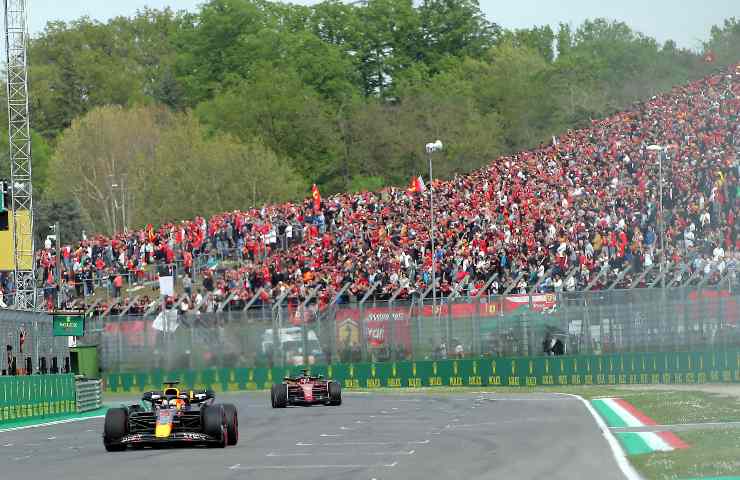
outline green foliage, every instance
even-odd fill
[[[139,225],[169,221],[262,205],[267,202],[280,202],[297,199],[305,190],[307,183],[296,174],[271,150],[260,141],[240,142],[232,137],[224,135],[209,137],[194,115],[188,115],[178,119],[164,134],[154,156],[154,162],[157,166],[157,173],[136,185],[140,196],[146,195],[150,207],[138,211],[134,223]]]
[[[126,205],[126,226],[134,226],[186,218],[267,203],[296,199],[306,189],[306,182],[260,140],[248,139],[242,142],[225,134],[210,135],[193,114],[174,114],[162,108],[142,107],[127,109],[119,107],[98,107],[76,122],[61,137],[50,166],[52,172],[49,196],[40,213],[50,221],[60,216],[59,209],[76,204],[84,223],[93,231],[113,231],[123,225],[122,205]]]
[[[703,49],[715,52],[718,62],[708,66],[698,52],[678,49],[671,40],[662,45],[617,20],[593,19],[578,25],[542,26],[506,31],[484,17],[476,0],[373,0],[351,4],[330,0],[307,6],[264,0],[208,0],[194,14],[145,9],[131,18],[119,17],[104,24],[84,18],[68,23],[53,22],[30,44],[30,77],[36,189],[49,202],[78,201],[81,216],[92,230],[111,230],[116,216],[104,177],[127,174],[131,190],[129,220],[133,224],[220,208],[236,208],[273,198],[279,200],[305,194],[305,186],[316,182],[325,194],[407,184],[411,176],[427,171],[424,143],[440,138],[446,145],[445,151],[435,156],[435,174],[443,177],[482,166],[500,154],[530,148],[569,128],[574,128],[707,73],[713,68],[740,60],[740,23],[733,18],[714,28]],[[214,177],[178,178],[179,186],[213,192],[215,184],[224,190],[223,198],[189,202],[167,187],[167,175],[178,175],[175,165],[187,164]],[[205,161],[208,147],[251,172],[216,182],[215,174],[233,170],[220,160]],[[264,169],[287,176],[285,182],[261,175]],[[75,186],[82,179],[94,176],[95,188]],[[7,139],[0,139],[0,161],[7,151]],[[191,149],[182,154],[176,148],[180,140]]]
[[[724,65],[737,62],[740,57],[740,18],[731,17],[725,20],[723,26],[714,26],[711,30],[711,35],[709,41],[704,43],[704,47],[706,51],[711,51],[716,55],[717,61],[720,65]]]

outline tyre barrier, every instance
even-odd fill
[[[320,374],[340,382],[344,389],[357,389],[388,388],[512,386],[529,387],[540,386],[731,383],[740,382],[740,349],[723,351],[695,352],[630,353],[607,355],[552,356],[534,357],[499,357],[451,360],[400,361],[396,362],[319,365],[310,367],[311,374]],[[296,376],[302,367],[274,368],[221,368],[123,373],[106,374],[106,389],[110,392],[140,392],[159,389],[165,380],[175,378],[193,388],[208,388],[218,392],[269,389],[285,376]]]
[[[77,412],[84,412],[96,410],[102,407],[102,380],[80,380],[75,383],[76,399],[76,406]]]

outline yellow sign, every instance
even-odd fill
[[[13,232],[15,227],[13,212],[8,211],[8,230],[0,230],[0,271],[8,271],[16,269],[14,263]],[[29,252],[29,254],[24,256],[21,267],[24,269],[32,269],[34,256],[32,245],[32,234],[20,237],[23,242],[21,246],[21,251]],[[18,224],[22,231],[30,231],[30,224],[28,212],[24,210],[18,212],[19,222]]]

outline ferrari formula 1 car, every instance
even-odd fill
[[[341,405],[342,401],[341,394],[341,386],[339,382],[324,379],[322,375],[316,376],[309,375],[308,370],[304,369],[299,377],[295,378],[289,377],[285,377],[282,383],[273,385],[271,391],[271,400],[273,408],[282,408],[292,405],[312,405],[319,404],[336,406]]]
[[[106,414],[104,426],[103,442],[107,451],[123,451],[130,445],[137,446],[150,446],[160,444],[193,444],[221,447],[237,444],[239,435],[237,410],[233,404],[216,404],[214,394],[211,390],[189,391],[182,391],[177,388],[177,382],[166,382],[164,392],[154,391],[144,393],[141,404],[120,408],[109,409]]]

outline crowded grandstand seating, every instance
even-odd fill
[[[664,282],[672,287],[686,282],[715,281],[736,268],[740,250],[738,234],[740,156],[740,70],[733,68],[673,90],[579,130],[569,131],[532,150],[498,158],[482,169],[444,181],[435,180],[436,255],[440,296],[449,295],[458,285],[463,296],[585,289],[644,287],[657,279],[661,257],[658,187],[660,152],[646,148],[653,144],[667,146],[667,158],[662,162],[666,261],[671,269]],[[112,238],[97,236],[62,247],[63,282],[60,290],[65,302],[91,294],[102,278],[104,287],[114,293],[133,284],[155,283],[159,269],[175,269],[180,293],[186,293],[190,308],[213,308],[214,302],[227,302],[237,308],[271,302],[285,293],[287,299],[300,300],[316,289],[319,303],[327,303],[348,283],[342,302],[360,298],[377,282],[376,298],[406,298],[425,293],[431,282],[431,250],[429,228],[429,189],[420,193],[392,187],[381,191],[334,195],[322,200],[320,210],[315,210],[313,200],[233,212],[119,234]],[[38,264],[50,297],[57,288],[50,274],[55,264],[53,249],[38,251]],[[132,312],[145,310],[153,298],[120,299]]]

